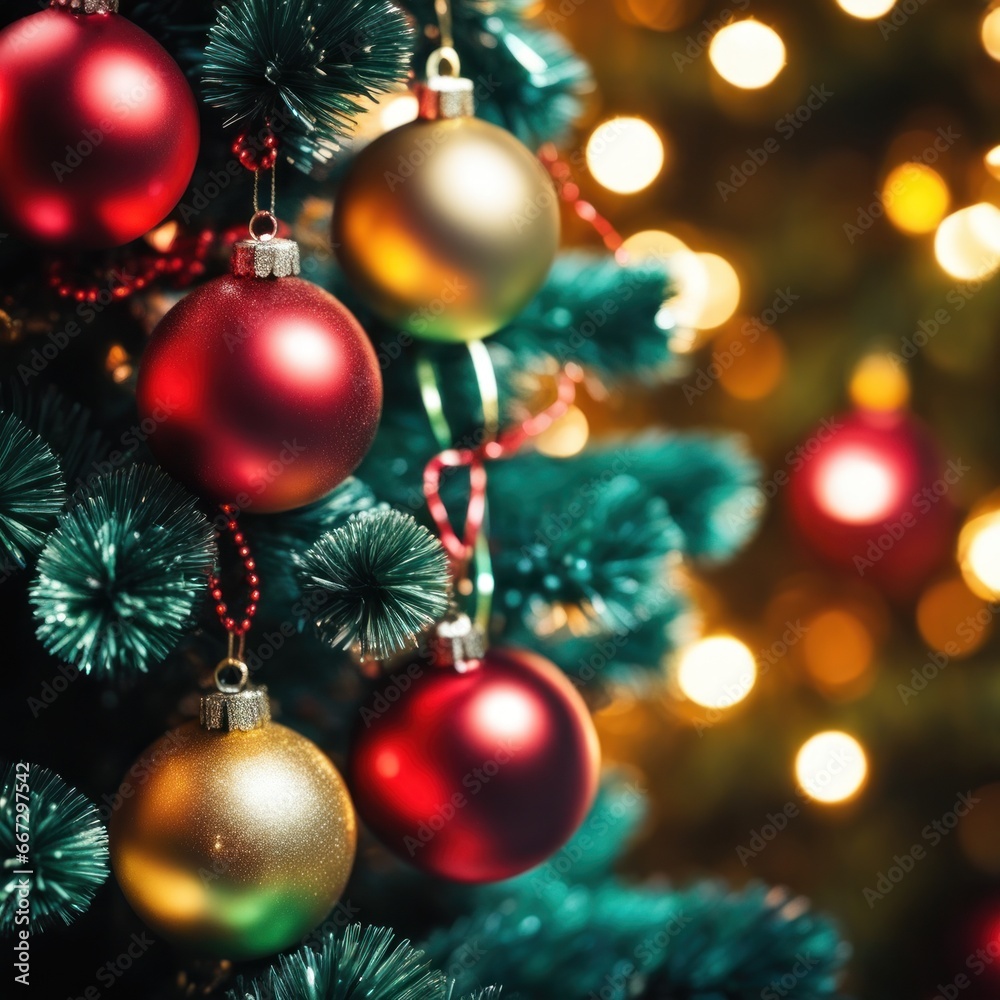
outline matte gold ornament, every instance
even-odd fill
[[[148,748],[126,775],[119,793],[123,799],[110,824],[111,861],[118,881],[131,906],[154,931],[187,951],[218,958],[247,959],[272,954],[295,943],[321,922],[339,898],[348,880],[356,849],[356,816],[342,777],[319,748],[298,733],[270,721],[266,689],[220,685],[220,692],[202,699],[202,720],[174,729]]]
[[[333,240],[338,260],[359,294],[382,319],[428,341],[466,342],[487,336],[505,325],[529,302],[544,281],[558,249],[560,225],[558,198],[551,180],[535,156],[506,130],[473,117],[473,82],[459,77],[432,77],[420,92],[420,118],[379,137],[355,157],[339,189],[334,205]]]

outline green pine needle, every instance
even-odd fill
[[[11,559],[22,568],[28,559],[41,549],[46,535],[55,524],[56,516],[66,501],[65,485],[57,459],[48,446],[13,414],[0,412],[0,560],[5,567]]]
[[[229,113],[227,124],[239,122],[260,128],[266,118],[281,135],[281,151],[305,172],[329,160],[340,139],[349,134],[363,108],[357,98],[372,99],[407,80],[412,49],[412,29],[406,17],[387,0],[233,0],[219,12],[206,49],[203,82],[207,101]]]
[[[306,948],[285,956],[261,978],[250,982],[238,979],[235,990],[228,991],[227,1000],[368,1000],[446,1000],[446,980],[442,974],[431,969],[425,955],[405,941],[396,942],[390,930],[351,924],[338,936],[330,935],[318,951]]]
[[[12,412],[52,449],[58,460],[71,492],[79,485],[99,475],[100,465],[110,452],[110,447],[99,430],[95,429],[90,411],[78,403],[69,399],[53,387],[25,389],[19,381],[12,379],[6,384],[0,383],[0,408]]]
[[[521,368],[541,368],[553,358],[561,364],[572,361],[609,380],[639,380],[648,384],[663,384],[676,362],[670,348],[669,332],[674,320],[665,321],[664,302],[673,290],[667,261],[639,262],[622,267],[611,255],[574,251],[558,255],[544,286],[521,314],[491,340],[491,344],[506,346],[515,354]]]
[[[313,620],[321,636],[330,646],[343,647],[356,643],[362,656],[383,659],[414,645],[417,635],[441,616],[447,608],[450,584],[446,554],[440,542],[411,516],[392,509],[381,509],[356,515],[341,527],[324,535],[298,561],[299,580],[304,589],[323,599]]]
[[[215,556],[212,526],[187,493],[156,468],[139,466],[101,477],[60,520],[39,559],[37,577],[30,590],[39,639],[50,652],[88,673],[107,675],[147,670],[166,656],[181,637],[204,587]]]
[[[92,898],[108,875],[107,835],[94,805],[55,774],[36,765],[20,766],[8,763],[0,775],[0,932],[9,933],[22,928],[37,932],[60,921],[67,925],[87,909]],[[25,911],[18,906],[22,894],[17,887],[26,881],[29,922],[26,928],[16,917]],[[26,842],[16,836],[25,831],[29,834]],[[15,871],[30,871],[30,875],[19,875]]]
[[[530,0],[452,0],[455,47],[460,57],[463,75],[484,84],[477,88],[478,115],[506,127],[532,149],[547,141],[564,140],[582,109],[582,97],[594,88],[590,68],[568,45],[560,30],[567,17],[553,6],[546,13],[547,27],[536,27],[524,14],[537,6]],[[414,65],[419,74],[430,51],[439,44],[434,0],[402,0],[423,29]]]

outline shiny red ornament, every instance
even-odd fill
[[[948,556],[953,544],[956,511],[954,488],[962,474],[961,463],[943,463],[931,435],[922,424],[905,412],[863,410],[826,420],[805,442],[790,452],[789,512],[800,535],[814,551],[831,564],[848,569],[901,597],[911,595]],[[770,481],[781,485],[776,475]]]
[[[329,293],[298,277],[241,277],[234,274],[210,281],[185,297],[160,321],[143,356],[137,386],[137,408],[152,430],[147,443],[164,469],[199,495],[255,513],[286,511],[321,499],[348,476],[361,461],[376,432],[383,400],[379,363],[366,334],[349,310]]]
[[[360,719],[349,757],[349,782],[357,810],[377,836],[402,859],[436,876],[477,884],[511,877],[541,863],[563,845],[584,818],[596,794],[600,762],[599,740],[584,702],[569,680],[551,663],[535,653],[511,649],[491,649],[466,672],[418,661],[388,677]]]
[[[125,244],[153,228],[176,206],[191,179],[199,149],[199,119],[195,100],[184,75],[168,53],[150,36],[121,15],[110,13],[81,14],[54,7],[20,19],[0,33],[0,215],[29,240],[56,247],[106,248]]]

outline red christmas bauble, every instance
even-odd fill
[[[260,278],[231,275],[212,280],[186,296],[160,321],[142,358],[137,387],[137,403],[151,450],[164,469],[199,495],[258,513],[285,511],[321,499],[348,476],[361,461],[376,432],[382,405],[381,375],[375,352],[359,323],[341,302],[315,285],[296,277]]]
[[[0,214],[28,238],[47,245],[95,248],[118,246],[139,237],[160,222],[178,203],[192,176],[199,149],[199,124],[196,103],[185,77],[170,55],[144,31],[118,14],[77,14],[50,8],[12,23],[0,33]]]
[[[545,658],[523,650],[491,649],[465,674],[444,666],[428,666],[419,661],[387,678],[356,729],[349,759],[349,782],[358,812],[384,844],[408,862],[432,874],[462,882],[488,882],[511,877],[544,861],[570,837],[587,813],[597,789],[600,753],[596,732],[584,702],[567,678]]]
[[[789,507],[796,529],[813,550],[831,564],[850,569],[902,596],[914,591],[949,556],[954,536],[955,507],[952,490],[962,471],[944,464],[927,429],[906,413],[862,410],[827,421],[787,457],[793,469],[789,488]]]

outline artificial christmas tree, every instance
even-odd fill
[[[989,788],[997,747],[987,732],[994,688],[944,667],[984,641],[994,612],[948,576],[954,509],[993,486],[988,442],[968,479],[944,481],[960,422],[986,435],[957,388],[928,407],[945,465],[914,437],[895,441],[914,469],[891,510],[909,512],[916,489],[941,497],[871,573],[857,574],[850,556],[883,536],[883,509],[848,476],[850,544],[791,475],[801,447],[806,487],[824,468],[810,430],[851,403],[869,426],[919,427],[904,406],[933,364],[941,380],[985,378],[989,268],[943,224],[937,253],[978,285],[941,291],[954,316],[980,316],[966,339],[941,346],[960,320],[923,323],[919,346],[884,341],[907,302],[930,304],[924,241],[941,221],[942,159],[961,149],[928,108],[871,88],[938,47],[930,6],[898,29],[850,20],[833,1],[809,23],[780,3],[747,72],[716,64],[742,49],[698,42],[698,3],[531,4],[522,0],[133,0],[114,15],[78,2],[47,13],[87,31],[120,16],[154,39],[197,97],[200,143],[184,107],[156,121],[178,141],[151,139],[114,166],[147,186],[195,170],[186,192],[165,183],[124,213],[143,224],[83,252],[18,220],[24,158],[65,144],[53,121],[11,118],[0,202],[12,234],[0,241],[0,565],[12,665],[0,725],[0,840],[9,874],[0,887],[0,928],[44,996],[366,997],[380,999],[821,997],[893,987],[872,953],[889,942],[880,914],[903,910],[915,929],[961,922],[963,892],[975,888],[977,927],[990,927],[990,894],[971,875],[946,884],[951,910],[911,906],[910,887],[959,849],[987,868],[996,861],[978,805],[950,840],[933,826],[939,796],[954,783]],[[918,166],[885,182],[880,211],[855,212],[877,167],[848,155],[862,121],[883,141],[890,106],[904,138],[881,157]],[[920,834],[928,820],[945,847],[903,884],[881,881],[904,819]],[[934,652],[915,682],[903,653],[878,677],[873,670],[901,622]],[[193,723],[222,663],[240,678],[207,731]],[[906,758],[926,732],[976,763],[953,769],[927,753],[916,777]],[[986,535],[963,541],[962,570],[990,595]],[[853,983],[839,926],[796,894],[803,889],[861,934]],[[926,948],[897,974],[910,996],[929,973],[952,982]],[[833,740],[845,762],[832,777],[793,750]],[[975,14],[940,13],[942,39],[975,38]],[[993,198],[995,182],[966,148],[970,197]],[[457,660],[440,643],[457,620],[478,637]],[[853,275],[872,275],[850,317],[837,289]],[[247,731],[216,732],[244,700],[260,713]],[[978,211],[966,232],[996,250],[990,212]],[[0,17],[10,33],[38,6],[17,0]],[[803,78],[803,53],[838,99]],[[896,357],[874,375],[856,362],[875,353]],[[988,70],[970,62],[979,100],[990,91]],[[569,45],[570,36],[597,62],[595,75]],[[955,639],[953,606],[974,623]],[[739,281],[754,319],[736,312]],[[873,815],[880,794],[899,812]],[[931,95],[923,74],[908,92]]]

